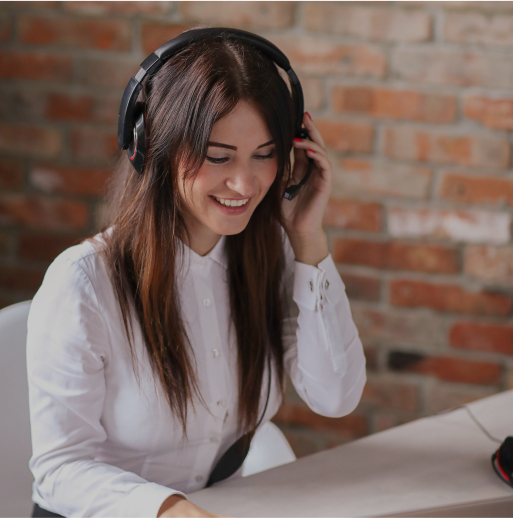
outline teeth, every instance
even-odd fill
[[[232,200],[222,199],[214,196],[215,199],[220,203],[226,206],[232,206],[232,207],[245,205],[249,200],[250,199],[236,200]]]

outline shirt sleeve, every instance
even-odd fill
[[[294,386],[300,396],[315,413],[328,417],[341,417],[353,411],[360,400],[366,380],[365,359],[363,348],[358,332],[353,320],[344,284],[330,254],[315,267],[296,261],[288,237],[285,241],[286,273],[283,293],[284,301],[283,307],[285,314],[283,323],[284,349],[284,364]]]
[[[28,464],[35,479],[33,493],[34,500],[42,507],[67,517],[114,516],[148,517],[156,516],[163,502],[172,494],[186,495],[181,492],[146,480],[135,474],[112,465],[94,460],[98,445],[106,440],[107,435],[100,421],[105,395],[104,359],[108,353],[108,335],[105,318],[100,308],[92,283],[83,268],[75,261],[60,255],[50,266],[45,275],[42,285],[33,299],[28,318],[27,353],[27,366],[33,455]]]

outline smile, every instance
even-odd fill
[[[213,196],[213,198],[221,204],[230,207],[237,207],[245,205],[249,200],[249,198],[240,200],[233,200],[220,198]]]

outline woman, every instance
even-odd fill
[[[185,494],[204,487],[214,465],[238,438],[254,429],[263,411],[262,424],[271,419],[281,405],[287,372],[301,397],[313,411],[325,416],[340,417],[355,409],[365,384],[365,359],[343,284],[330,255],[321,222],[332,187],[332,172],[322,137],[307,113],[302,120],[313,141],[293,140],[293,99],[272,60],[241,40],[202,39],[178,52],[147,80],[142,95],[146,102],[149,143],[143,174],[136,174],[123,159],[117,184],[107,203],[112,212],[100,233],[60,254],[50,266],[32,303],[28,324],[27,355],[33,450],[29,465],[35,478],[33,489],[34,516],[217,516],[190,503]],[[293,201],[282,198],[284,189],[304,176],[307,155],[316,161],[310,180]],[[266,406],[268,360],[272,360],[269,400]],[[294,144],[294,166],[291,171],[290,152]]]

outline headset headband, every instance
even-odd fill
[[[283,52],[268,40],[250,32],[237,29],[222,27],[191,29],[170,40],[162,45],[146,58],[140,65],[140,69],[136,75],[129,80],[122,97],[118,119],[118,148],[127,150],[134,141],[134,127],[136,123],[135,116],[137,99],[142,87],[143,80],[157,72],[167,59],[188,45],[205,37],[218,37],[240,39],[252,45],[261,51],[287,73],[290,79],[292,87],[296,92],[296,116],[294,132],[296,137],[303,138],[309,138],[307,131],[301,127],[304,104],[303,92],[298,77],[292,69],[289,61]],[[313,160],[309,157],[307,174],[297,186],[290,186],[285,194],[288,199],[292,199],[302,185],[306,182],[312,170]]]

